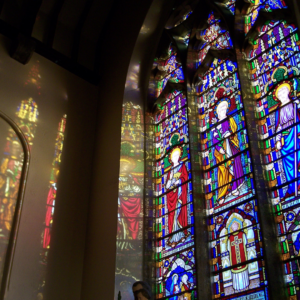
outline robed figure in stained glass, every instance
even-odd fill
[[[297,183],[291,181],[298,177],[298,165],[300,161],[300,154],[294,151],[299,150],[299,145],[300,125],[292,126],[299,121],[299,113],[296,106],[291,101],[289,97],[292,88],[290,81],[285,81],[278,86],[273,92],[273,98],[280,101],[280,109],[276,110],[275,115],[275,126],[277,135],[276,136],[276,151],[281,151],[283,168],[286,178],[286,182],[290,182],[287,190],[285,194],[285,198],[295,195],[295,191],[297,194]]]
[[[239,151],[239,141],[237,135],[235,134],[237,130],[237,125],[235,121],[232,117],[226,117],[230,106],[230,99],[223,98],[215,105],[215,114],[218,120],[214,120],[216,121],[222,122],[214,128],[213,141],[216,145],[214,154],[217,164],[219,164],[218,169],[218,188],[219,186],[218,200],[220,204],[224,203],[226,196],[230,194],[230,189],[233,196],[239,196],[239,190],[244,182],[243,175],[243,169],[240,156],[235,156]],[[221,163],[226,160],[228,160],[224,163]],[[233,184],[229,184],[233,181]]]
[[[233,288],[236,290],[243,290],[249,286],[248,266],[245,264],[241,264],[247,260],[247,252],[246,250],[247,238],[246,234],[242,231],[238,231],[241,226],[237,221],[234,221],[231,226],[230,231],[233,233],[228,237],[227,248],[229,252],[231,265],[238,265],[231,270],[232,274]]]
[[[171,292],[170,290],[171,295],[177,294],[179,292],[178,279],[178,274],[174,274],[172,277]],[[177,298],[178,297],[175,297],[171,298],[171,300],[176,300]]]
[[[192,282],[188,281],[188,275],[186,274],[185,273],[182,277],[180,287],[181,292],[185,292],[187,293],[185,293],[183,294],[178,297],[178,300],[191,300],[191,293],[188,293],[186,291],[188,291],[192,289],[194,285]]]
[[[168,190],[172,189],[167,195],[167,206],[169,213],[168,220],[169,232],[170,234],[177,231],[182,228],[185,228],[187,225],[187,209],[186,205],[187,201],[187,185],[181,185],[188,180],[188,173],[185,164],[180,161],[180,158],[182,154],[182,147],[175,147],[171,152],[169,158],[172,165],[172,169],[170,171],[167,176],[167,182],[166,186]],[[174,247],[180,242],[184,242],[188,233],[187,229],[183,229],[185,230],[179,232],[172,235],[168,242],[169,246]]]

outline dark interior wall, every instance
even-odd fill
[[[101,55],[100,70],[103,70],[102,77],[99,86],[99,100],[97,134],[95,153],[92,193],[90,210],[88,220],[88,232],[86,246],[85,266],[83,278],[83,285],[81,299],[87,300],[92,299],[112,299],[114,294],[116,247],[118,186],[120,151],[121,125],[122,107],[125,83],[129,65],[135,43],[152,0],[145,1],[117,1],[110,19],[109,23],[103,32],[103,46],[99,48]]]
[[[37,102],[39,113],[36,130],[31,152],[31,159],[18,238],[12,271],[10,286],[6,299],[11,300],[35,300],[41,283],[40,251],[46,210],[46,205],[58,126],[59,121],[63,115],[67,114],[66,136],[64,146],[61,167],[61,174],[58,184],[51,248],[52,254],[48,260],[49,274],[47,281],[50,288],[57,289],[58,296],[49,299],[80,299],[80,293],[82,277],[88,205],[91,177],[93,147],[95,136],[97,88],[35,53],[30,62],[25,66],[17,62],[10,57],[7,51],[11,42],[2,36],[0,40],[0,110],[14,120],[18,104],[30,97]],[[39,75],[37,84],[31,80],[33,76],[29,74],[33,66],[37,66]],[[41,89],[36,89],[39,84]]]
[[[118,0],[113,3],[110,16],[102,31],[99,45],[101,78],[99,86],[95,87],[35,53],[29,64],[24,66],[10,58],[8,54],[9,41],[2,37],[0,41],[0,72],[3,76],[0,89],[0,109],[13,118],[17,107],[21,100],[33,96],[38,103],[40,114],[31,155],[31,163],[14,263],[9,291],[7,295],[8,300],[29,300],[36,299],[40,283],[40,252],[46,201],[49,188],[49,181],[55,141],[58,123],[63,114],[67,113],[67,125],[56,204],[50,251],[47,268],[46,287],[43,291],[45,300],[75,299],[112,299],[114,291],[117,219],[117,207],[122,106],[124,95],[124,88],[129,65],[139,32],[151,4],[153,0],[135,1],[126,1]],[[36,86],[24,86],[30,69],[39,60],[41,79],[41,95],[36,95]],[[153,58],[156,38],[153,43],[147,44],[149,56]],[[153,13],[159,15],[162,11],[161,6],[155,5]]]
[[[123,106],[132,104],[137,105],[143,110],[148,96],[148,89],[150,73],[152,68],[158,42],[173,5],[173,1],[153,0],[150,6],[135,44],[128,69],[123,99]],[[136,198],[143,197],[144,191],[144,186],[143,181],[139,181],[139,186],[129,184],[125,189],[119,189],[119,195],[118,230],[119,228],[118,236],[116,256],[115,291],[115,300],[120,291],[123,299],[132,299],[132,291],[131,286],[137,280],[147,280],[150,284],[151,280],[146,275],[148,268],[145,268],[147,258],[145,246],[144,233],[145,228],[143,216],[145,209],[144,203],[141,203],[141,210],[136,218],[138,226],[138,233],[135,239],[130,232],[126,233],[126,226],[128,226],[128,221],[122,208],[123,201],[129,201],[130,197]],[[121,143],[128,142],[135,145],[132,158],[142,162],[144,165],[144,143],[145,129],[144,124],[136,120],[131,123],[131,128],[136,135],[134,139],[127,131],[127,135],[125,128],[121,139]],[[125,177],[129,175],[128,180],[132,176],[139,180],[143,180],[142,176],[135,177],[136,175],[134,170],[126,172],[124,168],[120,167],[120,177]],[[123,126],[128,125],[128,111],[124,109],[122,118]],[[121,159],[126,159],[126,155],[121,151]],[[133,187],[137,187],[142,190],[136,191]],[[137,134],[142,131],[141,135]]]

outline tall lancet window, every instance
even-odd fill
[[[176,83],[184,82],[184,76],[177,50],[173,43],[169,49],[166,57],[161,58],[157,61],[156,90],[156,96],[160,96],[156,102],[157,109],[154,115],[154,127],[155,139],[153,172],[153,193],[155,205],[155,216],[154,229],[156,237],[155,244],[156,279],[156,298],[178,299],[185,297],[192,299],[196,298],[196,281],[194,235],[194,221],[190,158],[189,147],[188,110],[185,90],[182,85]]]
[[[198,105],[200,153],[203,171],[203,182],[209,230],[210,250],[213,279],[213,294],[215,298],[253,293],[264,297],[268,296],[266,276],[263,259],[262,239],[259,218],[257,212],[259,206],[256,197],[248,138],[245,122],[245,115],[236,63],[229,59],[220,59],[206,56],[209,48],[220,53],[215,55],[219,57],[222,50],[232,48],[232,43],[228,31],[222,29],[220,21],[212,12],[208,19],[206,29],[198,28],[196,37],[200,42],[196,42],[194,51],[198,51],[199,60],[196,64],[198,69],[209,63],[206,71],[197,73],[195,89],[195,101]]]
[[[263,165],[265,180],[269,188],[269,197],[272,203],[278,230],[278,240],[284,265],[285,280],[288,293],[294,299],[300,299],[299,285],[300,273],[299,263],[300,245],[300,213],[300,130],[299,117],[300,75],[299,38],[296,27],[282,19],[268,21],[261,25],[255,26],[258,33],[254,39],[249,39],[252,45],[251,50],[247,53],[253,94],[256,101],[256,108],[257,128],[259,135],[261,154],[261,161]],[[273,1],[274,8],[286,8],[283,1]],[[271,1],[259,5],[261,11],[267,11],[266,4],[271,5]],[[283,13],[287,10],[283,9]]]

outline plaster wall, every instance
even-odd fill
[[[41,289],[41,275],[40,252],[42,248],[42,240],[41,235],[44,228],[47,195],[49,190],[49,181],[52,168],[58,124],[63,115],[67,113],[67,122],[60,174],[58,185],[51,243],[51,252],[48,262],[48,276],[46,282],[50,289],[56,289],[58,296],[52,297],[50,292],[48,299],[80,299],[80,294],[85,246],[86,227],[91,176],[93,146],[95,133],[97,88],[35,53],[30,62],[25,66],[10,58],[8,51],[10,44],[9,40],[0,36],[0,110],[14,120],[17,108],[21,101],[32,97],[38,106],[39,113],[35,135],[31,152],[31,159],[21,219],[9,289],[6,296],[6,300],[30,300],[37,299],[37,295],[40,291],[45,295],[45,289]],[[37,83],[33,82],[31,71],[34,66],[38,67],[39,78]]]

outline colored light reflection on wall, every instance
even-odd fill
[[[45,227],[41,236],[42,238],[42,249],[40,254],[41,258],[40,260],[41,268],[40,280],[41,284],[39,288],[39,294],[41,298],[43,295],[43,288],[45,284],[45,276],[48,254],[50,248],[51,236],[51,231],[53,223],[53,218],[55,209],[55,205],[57,189],[57,182],[59,175],[61,160],[61,156],[63,151],[63,147],[65,136],[65,130],[67,118],[67,115],[64,115],[59,123],[55,142],[54,159],[53,157],[52,168],[49,183],[49,189],[47,198],[46,203],[46,211],[44,225]]]
[[[122,115],[121,136],[121,151],[119,181],[118,214],[117,241],[116,270],[115,283],[115,298],[120,290],[123,299],[128,299],[132,298],[131,286],[137,280],[141,280],[142,272],[142,267],[141,263],[142,259],[143,221],[143,202],[144,170],[144,120],[143,111],[141,107],[130,102],[123,103]],[[135,88],[137,81],[137,75],[138,68],[134,68],[128,80],[130,88]]]
[[[2,276],[3,266],[5,261],[8,243],[10,237],[17,199],[20,192],[20,189],[19,191],[21,174],[23,167],[24,154],[21,142],[12,128],[9,128],[1,161],[0,172],[0,262],[1,278]],[[27,100],[22,100],[16,111],[16,116],[14,120],[23,132],[28,142],[30,149],[33,145],[33,141],[35,136],[36,125],[38,114],[38,108],[36,103],[30,98]]]

